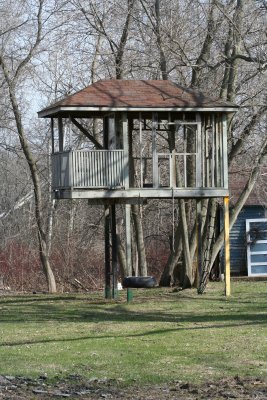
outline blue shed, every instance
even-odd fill
[[[267,214],[266,207],[259,205],[254,205],[252,206],[244,206],[230,232],[230,249],[231,271],[231,275],[247,275],[247,249],[246,226],[246,220],[248,219],[265,218]]]

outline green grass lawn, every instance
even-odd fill
[[[133,303],[126,304],[126,292],[120,292],[119,300],[115,302],[104,302],[102,294],[74,295],[28,295],[0,297],[0,361],[0,375],[21,375],[31,377],[47,374],[50,379],[76,374],[88,377],[119,379],[122,384],[164,382],[176,380],[199,382],[238,375],[242,377],[251,376],[263,378],[267,376],[267,331],[266,326],[267,282],[233,282],[232,287],[232,296],[227,300],[223,295],[223,283],[210,283],[206,294],[199,296],[194,289],[181,292],[174,292],[170,289],[135,290]]]

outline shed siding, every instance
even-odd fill
[[[246,219],[264,218],[266,214],[265,208],[261,206],[245,206],[239,215],[237,220],[231,230],[230,235],[230,249],[231,269],[231,273],[235,275],[238,274],[243,275],[247,275],[247,267],[246,252],[247,248],[246,239]]]

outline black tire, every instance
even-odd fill
[[[152,288],[156,286],[156,282],[155,278],[151,276],[143,277],[136,277],[132,276],[134,277],[125,277],[122,284],[124,288]]]

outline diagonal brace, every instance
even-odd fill
[[[97,148],[98,149],[103,149],[103,146],[85,129],[75,118],[71,118],[71,122],[89,139]]]

